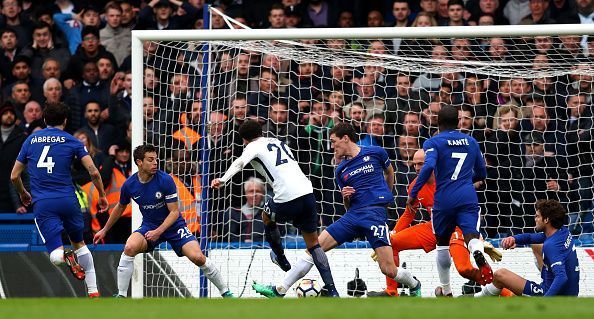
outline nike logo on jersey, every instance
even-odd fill
[[[139,196],[133,197],[134,200],[136,200],[141,197]]]

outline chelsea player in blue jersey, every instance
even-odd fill
[[[445,106],[438,112],[438,119],[439,133],[426,141],[423,146],[426,156],[425,163],[419,174],[417,181],[411,190],[406,205],[413,208],[420,190],[428,180],[432,173],[435,173],[436,185],[435,199],[432,214],[432,220],[437,242],[437,266],[439,278],[442,283],[449,282],[451,259],[448,248],[451,235],[456,226],[460,226],[469,251],[472,253],[478,267],[481,271],[483,285],[492,282],[492,271],[484,256],[484,246],[480,238],[479,228],[480,222],[480,209],[476,192],[474,186],[474,182],[484,180],[486,176],[486,166],[477,141],[472,137],[457,131],[458,121],[458,110],[452,106]],[[448,285],[444,289],[445,294],[450,292]]]
[[[85,147],[80,141],[64,131],[69,111],[68,107],[62,103],[45,105],[44,118],[47,128],[36,132],[29,136],[23,144],[12,171],[11,178],[23,204],[27,206],[33,203],[34,220],[40,235],[50,255],[51,262],[56,265],[67,264],[73,275],[80,280],[85,280],[89,297],[99,297],[96,280],[93,258],[83,239],[83,233],[84,223],[80,205],[76,196],[71,174],[71,165],[75,158],[80,160],[89,173],[93,183],[99,192],[99,206],[101,210],[107,209],[108,204],[100,175]],[[25,190],[21,177],[26,164],[30,179],[32,196]],[[65,230],[75,251],[63,249],[61,233]]]
[[[579,292],[580,273],[578,260],[573,240],[567,228],[563,226],[566,214],[564,207],[556,200],[540,200],[536,202],[535,229],[538,233],[521,234],[503,239],[501,244],[504,249],[512,249],[519,245],[542,244],[543,264],[541,271],[542,284],[540,284],[527,280],[504,268],[495,271],[493,283],[489,284],[474,296],[495,296],[500,295],[502,289],[507,288],[517,295],[536,296],[577,296]]]
[[[341,190],[347,211],[340,219],[321,232],[318,238],[319,244],[324,251],[328,251],[346,242],[351,241],[356,238],[365,236],[377,255],[380,268],[383,274],[401,283],[411,287],[411,295],[420,296],[421,284],[408,270],[400,268],[395,265],[389,239],[389,230],[387,224],[386,206],[394,201],[392,191],[394,183],[394,170],[386,152],[383,148],[374,146],[362,147],[356,144],[356,132],[350,124],[344,123],[338,123],[330,130],[330,139],[337,159],[341,160],[335,172],[336,181]],[[301,257],[287,273],[281,286],[289,287],[309,272],[314,265]]]
[[[94,241],[96,243],[102,240],[110,229],[119,218],[132,198],[137,203],[143,218],[141,226],[131,234],[127,241],[119,263],[117,275],[118,293],[115,297],[126,297],[133,272],[133,266],[134,257],[139,253],[150,252],[161,243],[167,241],[178,256],[185,256],[202,270],[207,278],[217,287],[223,297],[233,297],[220,272],[214,263],[202,253],[196,238],[189,230],[185,221],[181,216],[178,207],[178,196],[176,186],[171,176],[158,169],[158,161],[155,147],[151,145],[141,145],[136,148],[133,153],[134,160],[138,168],[138,172],[130,176],[124,183],[121,189],[120,199],[112,211],[104,228],[95,234]]]

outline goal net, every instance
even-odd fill
[[[466,27],[477,32],[473,37],[450,34],[443,31],[417,39],[386,27],[365,40],[354,28],[351,35],[340,38],[322,30],[300,30],[304,39],[323,32],[326,38],[302,40],[187,40],[191,36],[184,33],[184,40],[175,40],[175,33],[143,41],[134,56],[142,56],[142,67],[134,70],[134,78],[142,76],[143,115],[136,111],[132,126],[145,128],[134,140],[138,143],[151,143],[159,147],[160,167],[176,178],[182,212],[205,251],[219,266],[235,295],[256,297],[250,286],[253,280],[264,283],[281,281],[284,273],[270,261],[261,215],[265,202],[273,193],[250,166],[235,176],[227,186],[215,192],[204,184],[222,175],[244,147],[237,128],[246,118],[261,121],[265,135],[285,141],[314,185],[322,230],[346,212],[334,178],[333,154],[329,140],[329,131],[336,122],[347,121],[356,128],[362,145],[379,145],[386,149],[396,170],[395,201],[388,209],[391,228],[404,210],[408,186],[416,175],[411,156],[437,131],[437,113],[444,104],[459,107],[459,129],[479,140],[489,170],[486,181],[476,184],[481,206],[481,233],[497,246],[499,237],[534,231],[534,202],[539,199],[558,199],[568,211],[567,225],[579,245],[591,247],[593,231],[593,141],[594,119],[592,113],[594,40],[582,34],[551,36],[552,28],[545,28],[541,36],[528,27],[525,35],[511,36],[487,36],[483,28]],[[199,269],[164,245],[143,257],[143,273],[134,280],[144,296],[218,296],[218,291],[201,280]],[[339,291],[346,296],[346,286],[358,267],[370,290],[380,290],[384,280],[363,237],[328,254]],[[402,253],[401,259],[423,283],[425,297],[431,295],[438,282],[434,255],[418,251]],[[493,267],[506,267],[537,281],[539,276],[529,249],[505,253],[503,261]],[[304,245],[294,226],[280,225],[289,260],[294,262]],[[582,269],[584,295],[594,295],[593,270]],[[578,250],[584,267],[592,267],[588,249]],[[412,224],[429,220],[427,209],[420,209]],[[451,276],[456,294],[464,280],[457,274]],[[273,30],[252,30],[268,39]],[[308,277],[320,279],[314,268]],[[211,31],[220,38],[224,31]]]

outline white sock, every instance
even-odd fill
[[[495,296],[499,296],[501,293],[502,289],[497,288],[496,286],[491,283],[483,287],[483,289],[479,292],[474,295],[476,297]]]
[[[286,274],[284,279],[282,285],[276,287],[278,293],[285,294],[295,282],[304,277],[311,269],[314,265],[314,262],[312,256],[306,253],[303,253],[298,260]]]
[[[85,281],[87,288],[88,293],[94,293],[98,292],[96,280],[96,275],[93,258],[91,253],[86,245],[74,251],[77,256],[78,262],[82,267],[85,273]]]
[[[134,257],[128,256],[122,253],[117,270],[117,276],[118,294],[126,297],[128,294],[128,289],[130,282],[134,269]]]
[[[398,267],[397,268],[397,273],[396,277],[392,278],[397,282],[406,285],[412,289],[413,288],[417,287],[419,281],[415,279],[410,271],[404,268]]]
[[[199,267],[203,272],[206,277],[217,287],[221,295],[230,290],[222,275],[212,260],[207,257],[205,264]]]
[[[447,295],[451,293],[450,278],[451,256],[450,258],[449,246],[437,246],[436,250],[437,250],[436,258],[438,274],[441,287],[442,287],[444,295]]]
[[[468,244],[468,249],[472,255],[477,250],[484,254],[484,243],[480,239],[474,238],[470,240]]]

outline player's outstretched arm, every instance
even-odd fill
[[[149,241],[157,241],[162,234],[177,220],[180,214],[177,202],[166,203],[170,212],[161,225],[154,230],[149,231],[145,234],[145,238]]]
[[[26,190],[22,181],[21,175],[26,165],[17,160],[15,164],[11,173],[11,181],[15,187],[16,190],[19,195],[22,202],[24,206],[29,206],[32,200],[31,196]]]
[[[99,194],[99,206],[101,211],[105,211],[108,207],[108,202],[106,198],[106,194],[103,185],[101,176],[99,171],[94,164],[91,156],[87,155],[81,158],[82,163],[89,173],[91,178],[94,185],[97,189]]]
[[[127,204],[122,204],[118,202],[114,208],[109,216],[108,220],[103,228],[95,234],[93,241],[96,244],[102,241],[107,233],[112,227],[119,219],[123,213],[127,206]]]
[[[211,185],[212,188],[217,189],[221,187],[236,174],[242,170],[243,168],[247,163],[248,162],[245,162],[243,158],[243,153],[242,156],[238,158],[234,161],[233,162],[223,176],[223,177],[212,180]]]

